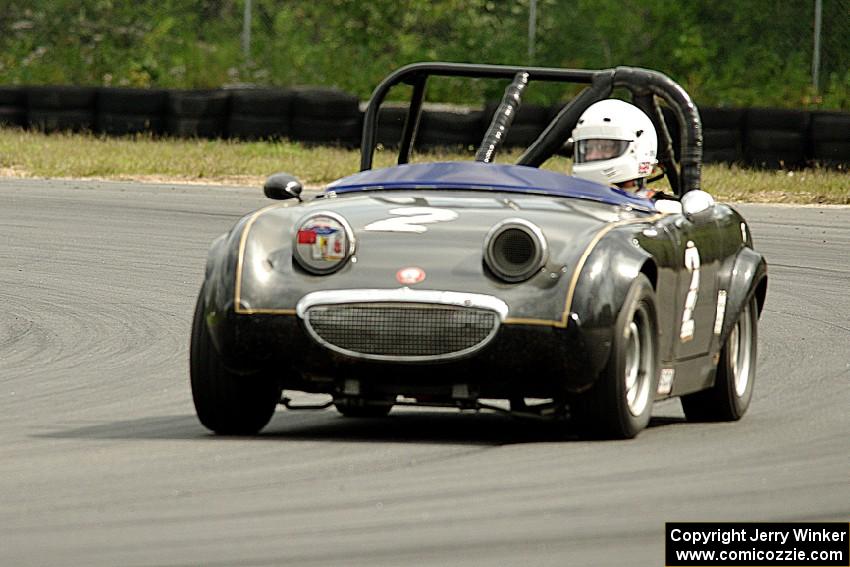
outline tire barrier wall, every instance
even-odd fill
[[[362,127],[362,114],[359,107],[359,100],[355,96],[336,89],[310,88],[298,88],[292,90],[291,116],[291,138],[313,144],[334,143],[352,147],[359,146]]]
[[[169,93],[164,90],[134,89],[125,88],[100,89],[96,101],[96,131],[107,135],[121,136],[146,133],[159,134],[165,132],[165,114]]]
[[[64,86],[28,87],[0,87],[0,126],[21,127],[47,132],[66,131],[88,131],[116,136],[146,134],[204,138],[273,139],[287,138],[313,144],[335,144],[351,147],[359,147],[364,106],[355,96],[333,88],[301,87],[291,89],[251,88],[204,90],[169,90]],[[702,107],[705,163],[735,163],[764,168],[797,168],[814,164],[842,168],[850,167],[850,113],[760,108],[739,109]],[[443,105],[426,106],[421,116],[416,140],[418,147],[461,146],[473,149],[479,145],[498,102],[489,102],[481,109],[460,109]],[[525,147],[539,135],[560,108],[527,104],[520,107],[504,145],[508,147]],[[407,105],[388,103],[378,115],[378,142],[389,147],[398,146],[407,112]],[[678,128],[672,127],[674,145],[678,148]],[[676,119],[664,108],[668,124]]]

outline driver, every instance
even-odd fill
[[[573,176],[625,189],[647,198],[663,198],[662,193],[646,189],[646,180],[657,161],[657,135],[650,119],[645,113],[633,105],[618,99],[607,99],[593,104],[586,109],[579,119],[572,135],[574,150]]]

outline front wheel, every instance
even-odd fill
[[[706,390],[683,396],[681,400],[683,409],[687,418],[692,421],[738,421],[748,409],[752,396],[756,370],[758,309],[755,297],[752,297],[745,307],[722,348],[718,364],[714,386]]]
[[[204,426],[220,435],[248,435],[257,433],[269,422],[280,399],[281,390],[278,384],[261,375],[239,375],[225,367],[211,339],[204,316],[204,291],[202,287],[196,306],[193,323],[190,352],[190,377],[193,399],[198,418]]]
[[[640,273],[631,285],[616,321],[609,359],[605,368],[592,388],[576,400],[575,409],[576,417],[584,428],[599,436],[617,439],[633,438],[648,425],[656,390],[659,371],[658,354],[659,349],[657,315],[654,289],[646,276]]]

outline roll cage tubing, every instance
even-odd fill
[[[374,90],[365,113],[361,149],[360,171],[371,169],[376,145],[378,111],[390,89],[399,84],[412,85],[413,92],[403,128],[397,164],[408,164],[421,115],[427,81],[430,76],[505,79],[513,79],[492,121],[476,155],[479,161],[489,162],[502,142],[519,107],[521,94],[527,83],[537,80],[588,85],[560,111],[540,135],[517,160],[518,165],[538,167],[558,151],[569,137],[582,112],[593,103],[608,98],[614,88],[623,87],[630,91],[633,103],[644,111],[651,119],[659,137],[658,160],[664,169],[673,190],[678,196],[701,187],[702,129],[698,109],[683,88],[664,74],[650,69],[628,67],[600,70],[589,70],[434,62],[422,62],[402,67],[385,78]],[[656,97],[662,98],[674,112],[680,132],[681,150],[679,164],[674,157],[671,138]]]

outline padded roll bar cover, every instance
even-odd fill
[[[528,83],[529,74],[524,72],[516,75],[512,83],[506,88],[502,102],[494,114],[490,125],[476,154],[476,161],[490,163],[503,142],[508,131],[520,107],[522,93]]]

